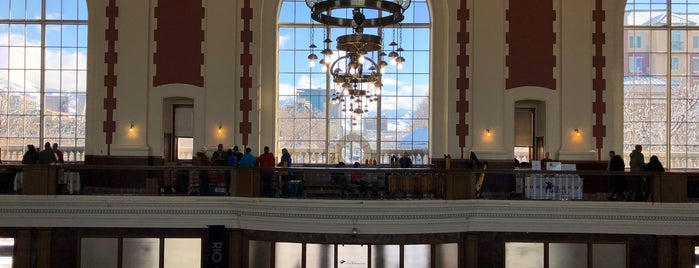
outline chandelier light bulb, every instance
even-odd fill
[[[308,56],[309,64],[309,65],[311,68],[315,67],[315,62],[318,58],[316,54],[312,53]]]
[[[341,103],[342,111],[347,113],[348,118],[352,118],[352,124],[357,125],[364,115],[369,113],[369,102],[373,103],[377,101],[382,89],[381,79],[389,63],[400,70],[405,60],[400,58],[402,49],[399,44],[402,40],[400,33],[396,34],[400,29],[400,23],[404,18],[403,13],[409,6],[412,0],[381,0],[379,5],[371,1],[319,0],[304,0],[311,11],[311,18],[325,27],[324,49],[322,51],[321,69],[332,77],[335,92],[332,97],[331,101],[336,104]],[[393,41],[389,43],[391,53],[382,51],[383,40],[382,35],[368,34],[363,31],[365,27],[376,27],[380,29],[393,26]],[[352,28],[352,34],[348,34],[337,37],[337,54],[332,53],[331,46],[330,31],[331,27]],[[315,61],[312,62],[309,54],[309,66],[315,66]],[[352,10],[351,18],[346,16],[348,10]],[[313,35],[311,30],[311,43],[313,43]],[[338,17],[334,14],[343,14]],[[313,54],[313,46],[310,53]]]
[[[396,58],[397,65],[397,69],[400,70],[403,68],[403,63],[405,62],[405,58],[401,56],[400,56]]]
[[[321,71],[323,72],[327,72],[328,68],[326,64],[322,64],[321,67]]]

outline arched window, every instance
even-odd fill
[[[308,57],[312,50],[308,47],[314,43],[317,47],[313,52],[319,55],[325,45],[323,41],[329,36],[333,42],[330,47],[334,52],[333,57],[338,57],[336,37],[352,33],[352,28],[326,28],[311,19],[310,9],[303,0],[285,0],[282,4],[279,20],[278,97],[278,148],[287,148],[291,153],[295,163],[335,163],[339,161],[368,163],[389,163],[391,157],[407,152],[416,164],[427,163],[429,158],[429,145],[428,134],[430,103],[430,22],[428,6],[426,0],[413,1],[408,9],[404,12],[405,18],[401,24],[394,27],[364,29],[364,33],[382,36],[383,50],[387,53],[398,48],[388,45],[395,40],[404,50],[401,54],[406,60],[402,69],[389,66],[382,77],[383,86],[377,101],[368,103],[366,113],[358,119],[353,120],[353,114],[341,104],[335,104],[330,100],[340,87],[334,84],[329,74],[318,65],[310,68]],[[380,57],[376,54],[371,54],[374,59]]]
[[[0,2],[0,147],[2,151],[2,160],[20,160],[28,144],[33,144],[42,149],[44,142],[58,143],[66,161],[82,161],[85,141],[86,74],[87,36],[87,9],[85,0],[14,0]]]

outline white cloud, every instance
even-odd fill
[[[285,47],[286,43],[290,40],[291,40],[291,37],[288,35],[280,35],[279,38],[279,46],[280,48]]]
[[[282,83],[280,83],[279,86],[279,95],[294,95],[295,93],[295,89],[293,85]]]
[[[20,47],[11,47],[8,54],[0,53],[0,62],[7,62],[10,69],[21,69],[25,68],[34,69],[38,69],[41,65],[41,58],[40,43],[29,40],[27,43],[28,48]],[[45,66],[48,68],[82,69],[86,69],[87,55],[84,53],[80,53],[76,50],[65,50],[62,54],[59,50],[45,49]],[[67,71],[62,73],[47,71],[45,79],[45,89],[56,89],[73,90],[77,87],[78,91],[85,92],[85,81],[80,79],[85,79],[85,74],[81,75],[74,71]],[[9,79],[17,84],[25,84],[26,87],[37,88],[41,83],[41,76],[39,72],[35,71],[18,72],[10,72]],[[9,39],[11,44],[24,43],[25,37],[20,34],[10,34]],[[8,40],[8,33],[0,35],[0,40]]]
[[[397,109],[397,102],[396,98],[392,98],[388,97],[389,98],[382,98],[381,101],[382,109],[389,110],[393,110]]]

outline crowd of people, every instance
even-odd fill
[[[44,149],[40,150],[32,144],[27,144],[27,150],[23,156],[22,160],[22,164],[53,164],[64,163],[63,152],[58,149],[58,144],[56,143],[51,144],[49,141],[44,144]]]
[[[256,167],[269,168],[262,170],[262,197],[273,197],[282,195],[282,187],[291,179],[291,174],[287,172],[281,171],[279,181],[275,177],[274,171],[270,169],[276,166],[281,167],[290,167],[292,163],[291,156],[286,148],[282,149],[282,155],[278,164],[273,154],[268,146],[263,147],[263,154],[256,156],[252,153],[252,148],[249,147],[245,148],[245,153],[240,152],[239,146],[235,146],[225,151],[223,144],[218,144],[217,150],[213,152],[211,158],[209,159],[204,148],[196,154],[195,164],[199,166],[210,166],[208,165],[235,167]],[[201,170],[199,173],[199,184],[198,195],[210,195],[208,174],[208,170]],[[231,174],[230,170],[226,170],[224,175],[225,183],[225,189],[229,191],[231,184]],[[230,195],[227,191],[224,195]]]
[[[641,176],[629,176],[628,183],[626,176],[619,174],[611,175],[611,190],[612,194],[608,197],[608,200],[615,201],[647,201],[650,197],[650,185],[649,178]],[[631,172],[664,172],[665,170],[657,155],[653,155],[649,158],[649,162],[645,162],[642,145],[635,145],[634,149],[629,156],[629,168]],[[609,151],[609,156],[608,171],[625,171],[625,164],[623,158],[614,151]]]

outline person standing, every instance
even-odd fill
[[[644,171],[657,173],[666,172],[662,164],[659,159],[656,155],[652,155],[649,159],[649,161],[644,167]],[[643,184],[643,194],[640,201],[646,201],[650,199],[651,193],[651,189],[652,179],[655,179],[658,174],[653,174],[651,177],[651,182],[649,183],[644,179],[645,186]]]
[[[243,154],[244,153],[240,152],[239,148],[237,145],[233,147],[233,152],[236,157],[238,161],[238,165],[239,165],[241,160],[242,160]]]
[[[245,149],[245,154],[244,154],[239,162],[239,166],[244,167],[254,167],[256,163],[256,158],[252,153],[251,147],[250,149],[249,147]]]
[[[608,166],[607,170],[612,170],[610,169],[612,161],[612,160],[616,154],[614,150],[610,150],[609,153],[609,159]]]
[[[44,150],[42,150],[39,154],[39,164],[55,164],[57,160],[56,154],[54,152],[51,147],[51,144],[47,141],[44,146]]]
[[[642,145],[635,145],[635,149],[631,152],[629,161],[630,167],[630,172],[637,172],[644,171],[645,163],[644,156],[642,152]],[[648,180],[644,177],[639,176],[635,176],[631,182],[631,194],[628,198],[631,200],[642,200],[644,195],[642,189],[644,188],[643,184]]]
[[[57,159],[57,163],[64,163],[64,157],[63,152],[58,149],[58,145],[57,143],[53,143],[53,148],[52,146],[53,151],[56,155]]]
[[[226,161],[226,153],[223,149],[223,144],[218,144],[217,151],[215,151],[212,155],[211,159],[212,165],[217,165],[222,166],[220,165],[225,165]]]
[[[39,154],[34,145],[32,144],[28,144],[27,146],[27,150],[23,156],[22,160],[22,164],[37,164],[39,159]]]
[[[290,155],[289,151],[285,148],[283,148],[282,151],[282,156],[278,165],[278,166],[283,167],[290,167],[292,163],[291,155]]]
[[[232,149],[228,149],[226,152],[226,156],[225,165],[229,167],[225,172],[225,184],[226,194],[224,195],[230,195],[231,189],[230,190],[231,182],[231,170],[229,169],[238,165],[238,160],[234,153]]]
[[[263,150],[265,152],[256,158],[256,165],[263,168],[261,175],[262,175],[262,197],[274,197],[273,185],[273,181],[274,173],[273,169],[275,165],[275,160],[274,155],[270,152],[270,148],[266,145]]]
[[[630,171],[634,172],[635,171],[643,171],[644,169],[645,163],[644,156],[642,152],[642,146],[640,145],[635,145],[635,150],[633,150],[629,156],[630,156]]]
[[[626,183],[625,179],[623,175],[612,175],[611,180],[611,187],[612,195],[608,197],[608,200],[617,201],[624,200],[625,198],[623,193],[626,187]],[[624,171],[625,165],[623,158],[619,155],[614,155],[609,162],[609,171]]]
[[[198,174],[199,174],[198,178],[199,180],[198,195],[203,196],[208,195],[209,185],[209,171],[205,169],[200,168]],[[204,149],[201,151],[196,153],[196,165],[201,167],[208,166],[211,164],[206,153]]]
[[[289,152],[286,148],[282,148],[282,155],[280,161],[277,165],[280,167],[289,167],[292,165],[292,161],[291,156]],[[291,189],[288,187],[288,182],[293,179],[292,173],[288,171],[284,171],[280,173],[281,177],[281,180],[283,189]]]
[[[409,156],[408,152],[404,152],[402,156],[399,160],[399,164],[401,168],[408,168],[412,167],[413,162]]]
[[[649,160],[649,161],[644,167],[644,171],[653,172],[664,172],[665,170],[662,164],[659,160],[659,159],[656,155],[652,155]]]

